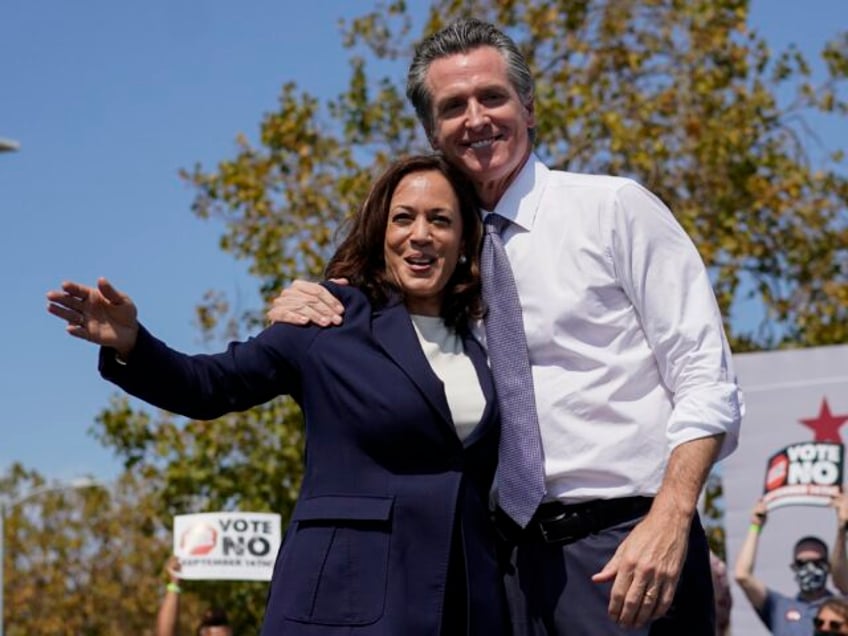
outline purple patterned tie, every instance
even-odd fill
[[[545,494],[544,463],[527,344],[524,331],[520,304],[514,277],[500,235],[511,221],[497,214],[489,214],[485,220],[485,233],[481,254],[482,295],[487,307],[485,323],[487,344],[502,419],[499,452],[498,481],[498,498],[501,509],[523,528],[527,525]]]

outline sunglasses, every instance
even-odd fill
[[[806,560],[796,559],[789,566],[794,570],[800,569],[810,562],[820,567],[824,567],[828,564],[826,559],[814,559]]]
[[[835,634],[837,635],[841,633],[841,629],[846,625],[845,621],[826,620],[819,618],[813,618],[813,624],[816,630],[829,630],[824,634]]]

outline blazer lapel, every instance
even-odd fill
[[[433,371],[423,352],[406,308],[402,303],[395,303],[375,312],[372,321],[372,332],[375,339],[389,356],[405,373],[446,423],[453,427],[453,422],[447,402],[443,384]]]

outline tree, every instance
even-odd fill
[[[475,15],[504,26],[516,40],[536,73],[537,151],[550,166],[578,171],[633,175],[666,201],[695,241],[711,271],[716,290],[736,350],[843,343],[848,323],[848,180],[837,169],[844,152],[836,147],[814,164],[809,151],[816,142],[804,117],[816,112],[844,118],[848,104],[838,91],[848,74],[848,34],[844,33],[822,49],[828,75],[819,87],[812,84],[809,64],[796,49],[776,55],[747,25],[747,0],[568,0],[557,2],[444,0],[433,5],[425,29],[428,33],[461,14]],[[297,276],[317,277],[332,248],[332,233],[359,202],[373,171],[398,154],[426,148],[402,93],[403,73],[411,51],[412,22],[405,3],[398,0],[352,22],[344,35],[354,54],[347,90],[321,109],[316,99],[286,83],[278,110],[263,117],[257,146],[240,137],[238,155],[209,172],[198,166],[184,176],[198,188],[193,211],[202,218],[218,217],[227,224],[221,248],[248,262],[269,295]],[[766,311],[766,320],[755,333],[739,333],[731,319],[737,303],[752,295]],[[366,60],[397,60],[396,75],[369,80]]]
[[[161,566],[168,547],[161,532],[156,533],[151,511],[154,493],[127,475],[108,491],[101,487],[72,490],[50,490],[41,475],[16,463],[0,481],[0,496],[21,502],[7,510],[5,529],[5,599],[6,633],[10,636],[68,633],[94,635],[122,633],[151,634],[161,586]],[[27,493],[39,492],[37,496],[26,498]]]
[[[164,567],[167,557],[172,553],[171,518],[162,512],[163,499],[158,481],[144,478],[143,471],[127,470],[114,484],[78,490],[51,490],[41,475],[16,463],[0,481],[0,497],[13,500],[25,497],[7,513],[5,528],[5,633],[9,636],[51,636],[62,633],[98,636],[124,633],[153,636],[156,616],[166,582]],[[225,608],[237,633],[256,633],[264,605],[266,586],[256,583],[233,584],[226,582],[184,581],[178,632],[193,634],[205,608],[217,605]],[[39,495],[27,499],[26,494],[38,491]]]
[[[848,105],[839,91],[848,73],[848,37],[844,33],[823,49],[828,76],[816,86],[806,59],[794,49],[776,55],[747,24],[747,0],[440,0],[431,6],[422,31],[429,33],[463,13],[500,23],[518,42],[536,74],[537,152],[549,165],[570,170],[622,174],[634,177],[665,199],[694,240],[708,266],[735,350],[840,343],[848,336],[848,181],[838,169],[842,149],[815,147],[804,118],[813,112],[844,118]],[[210,170],[198,165],[182,174],[198,190],[192,209],[198,217],[222,219],[226,227],[220,247],[248,264],[266,298],[297,277],[318,277],[333,248],[334,234],[362,199],[375,172],[397,155],[426,149],[426,143],[402,92],[412,43],[422,35],[404,1],[386,2],[345,26],[343,37],[351,52],[349,81],[341,94],[324,104],[289,82],[283,86],[277,109],[263,117],[255,142],[239,135],[236,155]],[[290,402],[283,400],[211,423],[189,422],[183,427],[164,414],[152,418],[119,400],[101,416],[96,431],[106,445],[114,447],[132,469],[163,481],[163,516],[183,509],[190,496],[210,507],[289,511],[299,483],[302,424]],[[226,299],[214,293],[197,309],[201,327],[209,337],[222,327],[231,335],[258,325],[257,315],[229,316]],[[764,308],[766,318],[759,328],[748,333],[736,328],[733,317],[739,303],[750,296]]]

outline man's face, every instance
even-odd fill
[[[428,69],[426,80],[433,104],[433,128],[430,142],[473,180],[485,206],[492,209],[531,153],[531,146],[528,129],[535,127],[533,104],[524,104],[508,79],[506,62],[495,48],[484,46],[465,53],[457,54],[435,60]]]
[[[819,544],[810,542],[799,545],[794,554],[794,560],[791,567],[795,574],[801,592],[814,594],[824,589],[829,569],[826,553]]]

